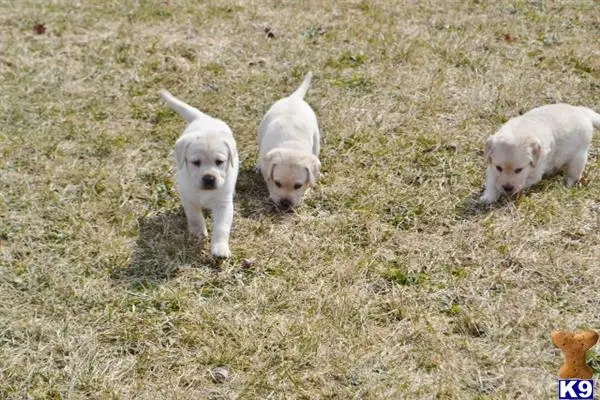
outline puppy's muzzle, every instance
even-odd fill
[[[284,210],[289,210],[292,206],[292,201],[286,198],[284,198],[280,200],[278,204],[280,208]]]
[[[502,188],[505,193],[509,195],[513,193],[515,188],[513,187],[515,186],[508,184],[504,184],[506,185],[502,185]]]
[[[214,189],[215,189],[216,185],[216,177],[213,175],[207,174],[202,177],[202,188],[207,190]]]

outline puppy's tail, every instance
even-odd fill
[[[600,114],[599,114],[592,110],[588,108],[584,107],[579,107],[579,108],[591,121],[593,125],[596,129],[600,129]]]
[[[303,99],[307,92],[310,86],[313,74],[311,73],[313,72],[308,72],[305,76],[303,81],[300,87],[294,91],[292,95],[289,97],[298,97],[301,99]]]
[[[204,115],[201,111],[187,104],[173,96],[171,93],[164,89],[161,89],[159,93],[161,97],[168,105],[171,108],[187,121],[188,123],[193,121],[198,118]]]

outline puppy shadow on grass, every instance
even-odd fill
[[[468,197],[462,200],[457,206],[457,213],[461,219],[470,219],[485,215],[486,214],[495,209],[507,207],[506,206],[513,200],[503,195],[498,201],[492,204],[486,204],[479,201],[479,199],[484,191],[483,187],[480,191],[474,192]]]
[[[274,203],[268,199],[269,193],[265,182],[261,173],[257,171],[253,165],[252,167],[241,167],[239,173],[236,188],[236,194],[234,200],[236,210],[236,214],[244,218],[253,219],[261,219],[267,215],[278,219],[283,217],[286,213],[280,211]]]
[[[127,283],[132,286],[142,285],[150,283],[155,284],[165,282],[177,276],[183,266],[200,267],[217,267],[220,262],[211,257],[207,242],[203,244],[201,240],[188,233],[186,219],[182,206],[177,210],[171,211],[148,217],[139,218],[139,235],[128,267],[113,272],[112,278],[117,281]]]
[[[483,187],[477,192],[473,192],[470,197],[466,198],[457,205],[457,214],[463,219],[470,219],[487,214],[493,210],[506,208],[519,203],[520,199],[525,198],[539,192],[546,191],[554,185],[564,185],[564,177],[557,178],[558,174],[547,177],[535,185],[524,190],[512,196],[501,196],[495,203],[489,204],[485,204],[479,201],[480,196],[485,192]]]

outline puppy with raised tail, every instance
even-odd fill
[[[539,182],[544,175],[556,173],[565,166],[566,170],[566,186],[572,186],[580,180],[586,163],[594,128],[600,129],[600,115],[589,108],[572,106],[565,104],[553,104],[539,107],[508,121],[495,134],[488,138],[485,147],[485,157],[487,164],[485,191],[479,200],[485,203],[495,202],[503,194],[512,195]]]
[[[213,216],[213,228],[211,246],[211,252],[214,257],[229,257],[231,254],[228,241],[233,218],[233,199],[239,168],[239,162],[235,139],[229,126],[221,120],[213,118],[176,98],[165,90],[160,90],[160,96],[169,106],[188,122],[186,129],[176,142],[175,148],[177,169],[177,181],[190,232],[203,240],[208,236],[203,209],[209,209]]]
[[[302,200],[304,194],[307,189],[314,186],[320,174],[321,165],[318,157],[320,149],[320,134],[316,115],[310,106],[304,101],[304,97],[309,88],[312,76],[310,71],[305,77],[300,87],[289,96],[275,102],[268,111],[261,122],[258,131],[259,157],[259,168],[266,182],[269,192],[269,198],[282,209],[286,210],[297,206]]]

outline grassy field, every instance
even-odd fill
[[[600,328],[600,140],[595,139],[586,171],[588,186],[566,189],[560,176],[548,179],[518,198],[487,208],[474,202],[483,186],[483,143],[507,119],[543,103],[565,102],[600,109],[600,8],[597,1],[297,1],[251,0],[197,1],[0,0],[0,399],[556,399],[556,376],[563,357],[549,340],[552,329]],[[157,92],[162,88],[230,124],[236,136],[242,164],[237,189],[231,259],[218,263],[186,231],[185,219],[174,184],[174,143],[185,123],[159,100]],[[261,117],[275,100],[292,92],[309,69],[316,75],[306,98],[318,115],[322,132],[322,178],[296,213],[281,215],[272,211],[262,179],[253,172],[257,154],[256,131]],[[230,371],[225,381],[215,376],[216,366]]]

